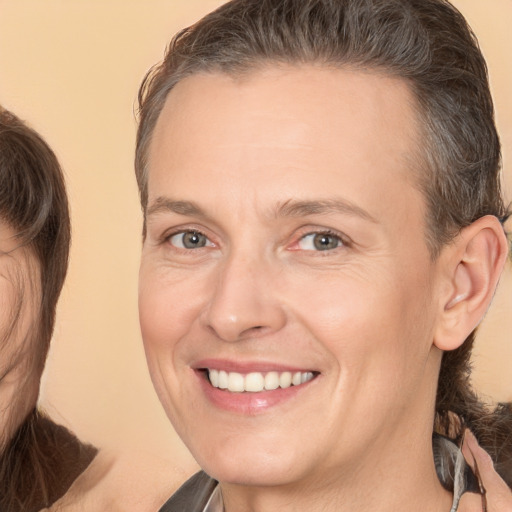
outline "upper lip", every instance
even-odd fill
[[[264,361],[244,361],[228,359],[221,359],[209,358],[198,361],[191,365],[193,369],[197,370],[206,369],[212,369],[223,370],[229,372],[235,372],[243,374],[247,374],[253,372],[260,372],[262,373],[274,371],[281,372],[304,372],[311,371],[316,372],[316,370],[308,366],[296,366],[283,363]]]

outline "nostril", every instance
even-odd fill
[[[245,300],[236,299],[236,303],[232,297],[219,297],[211,301],[202,313],[201,323],[215,336],[225,341],[239,341],[245,339],[261,337],[268,333],[280,330],[286,324],[284,311],[276,304],[257,300],[252,296]]]

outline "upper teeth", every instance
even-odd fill
[[[313,372],[288,372],[290,371],[281,372],[273,371],[264,373],[256,372],[245,374],[234,372],[227,372],[223,370],[212,369],[208,369],[209,380],[214,388],[226,389],[232,392],[259,392],[265,390],[273,390],[279,388],[287,388],[293,385],[298,385],[306,382],[312,380],[314,376]]]

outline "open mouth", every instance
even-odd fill
[[[216,388],[236,393],[241,393],[245,392],[254,393],[265,391],[271,391],[279,388],[283,389],[304,384],[314,379],[319,373],[314,371],[296,372],[285,371],[253,372],[245,374],[234,372],[229,372],[222,370],[206,368],[204,371],[211,385]]]

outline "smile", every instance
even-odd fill
[[[260,372],[253,372],[245,374],[215,369],[207,369],[206,371],[209,381],[214,388],[225,390],[235,393],[241,393],[246,392],[255,393],[265,391],[271,391],[279,388],[284,389],[294,386],[300,385],[310,381],[315,377],[315,373],[310,371],[302,372],[299,371],[295,372],[286,371],[280,372],[276,371],[272,371],[264,373]]]

